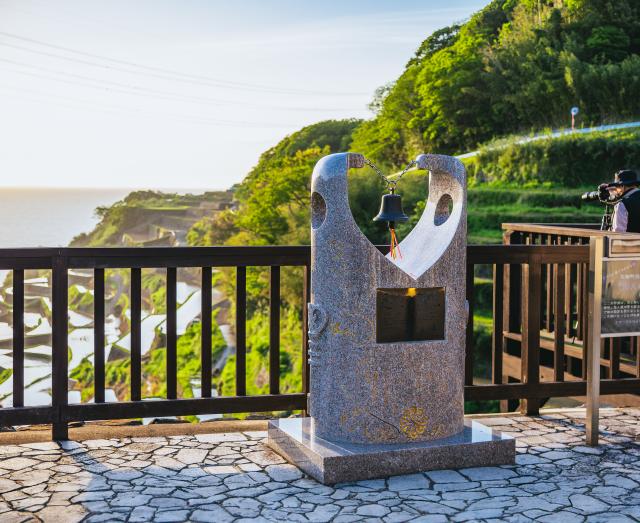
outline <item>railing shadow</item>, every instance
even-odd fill
[[[254,518],[259,515],[261,504],[251,499],[291,485],[281,482],[303,478],[302,473],[262,446],[259,439],[251,439],[240,433],[198,435],[196,442],[187,436],[136,438],[129,440],[91,440],[83,442],[60,442],[64,455],[82,470],[77,473],[80,484],[73,483],[80,492],[71,498],[71,502],[80,507],[87,517],[111,513],[112,518],[105,521],[117,521],[121,514],[126,521],[154,521],[160,511],[165,521],[188,521],[196,510],[205,511],[209,521],[230,521],[236,517]],[[224,507],[221,502],[232,497],[243,501],[238,507],[227,501]],[[240,453],[235,445],[249,446]]]

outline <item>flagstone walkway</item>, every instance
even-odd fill
[[[372,521],[395,522],[496,521],[587,522],[640,521],[640,409],[613,409],[603,412],[603,445],[597,449],[584,446],[584,411],[575,410],[538,417],[513,415],[488,418],[484,421],[517,437],[517,465],[440,471],[326,487],[306,477],[294,467],[287,464],[263,445],[264,432],[232,433],[84,441],[0,446],[0,522],[5,523],[34,521],[55,522],[205,522],[260,521],[335,522]]]

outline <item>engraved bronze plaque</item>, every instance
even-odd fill
[[[443,340],[445,336],[445,287],[435,287],[433,288],[383,288],[377,289],[376,307],[376,342],[382,343],[410,341]]]
[[[603,264],[603,285],[601,307],[601,333],[602,337],[615,336],[634,335],[640,332],[640,260],[606,260]]]

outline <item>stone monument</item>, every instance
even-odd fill
[[[344,153],[328,155],[318,162],[312,175],[311,212],[311,302],[308,307],[310,380],[309,417],[274,420],[269,423],[268,445],[322,483],[358,480],[425,470],[514,463],[516,441],[476,422],[464,422],[464,365],[465,337],[468,309],[465,299],[466,265],[466,175],[462,163],[453,157],[428,154],[416,158],[417,167],[430,171],[428,200],[422,216],[411,232],[400,243],[400,253],[384,255],[367,239],[356,224],[348,204],[347,169],[364,167],[365,158],[360,154]]]

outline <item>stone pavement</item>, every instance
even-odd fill
[[[340,522],[363,521],[405,522],[474,521],[524,521],[559,522],[640,521],[640,409],[611,409],[603,412],[603,445],[597,449],[584,446],[584,411],[574,410],[534,417],[514,415],[486,418],[486,423],[517,436],[517,465],[440,471],[326,487],[306,477],[263,445],[265,432],[227,433],[55,443],[40,443],[0,446],[0,523],[36,521],[73,523],[77,521],[178,522],[285,521]]]

